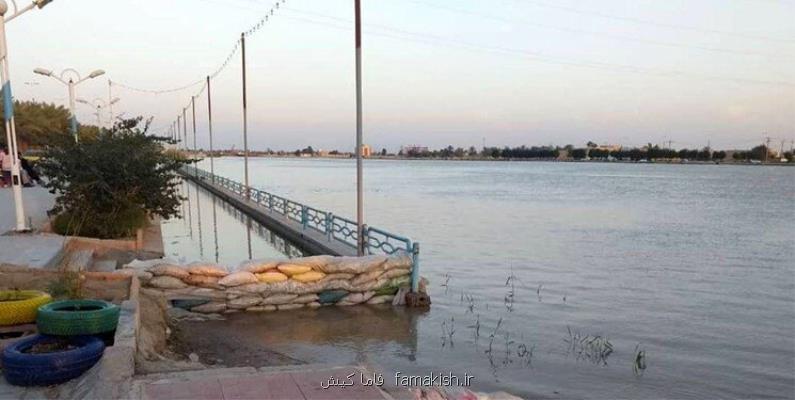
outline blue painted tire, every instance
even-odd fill
[[[61,337],[57,338],[43,335],[37,335],[27,339],[19,341],[4,349],[2,356],[3,366],[3,374],[8,383],[19,386],[45,386],[63,383],[78,377],[97,363],[103,354],[105,346],[101,339],[91,336],[81,336],[65,338]],[[43,343],[49,340],[65,340],[77,348],[60,352],[41,354],[30,354],[25,352],[36,344]]]

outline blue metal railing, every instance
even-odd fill
[[[246,189],[245,185],[227,178],[191,166],[182,168],[183,175],[191,175],[198,179],[207,180],[246,199],[247,192],[250,200],[274,213],[279,214],[290,220],[300,223],[303,230],[313,230],[324,235],[329,242],[333,240],[356,249],[358,244],[358,231],[356,222],[336,215],[332,213],[311,207],[264,191],[252,188]],[[412,291],[417,292],[419,283],[419,243],[413,242],[407,238],[365,225],[362,230],[363,240],[366,254],[381,254],[390,255],[405,253],[412,259],[412,272],[411,277]]]

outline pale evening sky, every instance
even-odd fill
[[[493,0],[363,0],[364,40],[365,143],[397,151],[400,145],[453,146],[510,145],[583,144],[588,140],[629,145],[673,141],[675,147],[749,147],[761,141],[764,135],[787,140],[795,139],[795,0]],[[73,67],[85,74],[96,68],[106,69],[107,75],[78,86],[79,98],[108,97],[107,79],[141,88],[160,89],[177,87],[199,80],[219,67],[240,36],[271,8],[273,0],[57,0],[42,10],[34,10],[7,24],[12,81],[15,97],[66,104],[67,89],[52,79],[32,74],[35,66],[54,70]],[[289,0],[259,32],[247,39],[249,95],[249,141],[251,149],[293,149],[311,145],[316,148],[352,150],[355,132],[354,105],[353,0]],[[242,147],[241,81],[239,52],[213,82],[215,143],[217,148]],[[198,85],[175,93],[152,95],[115,87],[113,95],[122,98],[115,111],[154,117],[153,127],[160,133],[202,87]],[[207,113],[205,93],[197,101],[198,146],[207,148]],[[88,107],[78,104],[78,118],[87,124],[96,121]]]

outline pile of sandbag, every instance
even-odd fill
[[[365,303],[369,304],[400,303],[395,296],[401,288],[409,287],[412,264],[411,258],[405,254],[389,256],[342,257],[316,256],[283,260],[249,260],[231,270],[223,266],[210,263],[194,263],[183,266],[170,262],[152,264],[143,269],[139,266],[136,272],[144,286],[162,290],[170,294],[195,296],[210,299],[208,303],[192,307],[191,311],[203,313],[214,313],[248,311],[252,312],[282,310],[329,305],[347,306]]]

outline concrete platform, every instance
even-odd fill
[[[310,400],[333,399],[394,399],[395,397],[375,385],[369,386],[361,384],[361,377],[372,377],[372,373],[361,367],[328,367],[307,365],[288,368],[233,368],[152,375],[134,381],[132,398],[144,400],[181,399],[231,400],[236,399],[295,399]],[[325,389],[323,387],[331,378],[344,382],[353,381],[353,386],[332,386]],[[399,398],[407,398],[408,390],[403,393]]]
[[[11,234],[0,236],[0,264],[7,264],[19,266],[26,266],[39,269],[51,267],[57,262],[64,244],[65,237],[51,234]]]

